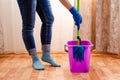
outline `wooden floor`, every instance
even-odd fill
[[[120,80],[120,58],[115,55],[99,54],[94,54],[94,53],[91,55],[90,70],[88,73],[71,73],[69,69],[69,60],[68,55],[67,53],[63,54],[64,53],[60,54],[59,53],[57,54],[52,54],[52,55],[56,61],[62,65],[62,67],[58,68],[53,67],[46,63],[42,62],[45,66],[45,70],[41,71],[37,70],[34,70],[31,66],[31,57],[26,54],[21,54],[17,55],[13,54],[5,55],[0,55],[0,80]],[[39,58],[41,55],[42,54],[39,54]]]

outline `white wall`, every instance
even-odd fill
[[[4,44],[4,51],[8,51],[12,50],[13,51],[14,50],[13,45],[13,33],[11,32],[13,32],[12,28],[13,30],[12,23],[11,16],[12,18],[11,13],[11,1],[5,0],[1,0],[0,3],[0,11],[1,9],[0,13],[1,23],[3,30]]]
[[[0,0],[0,11],[1,9],[0,14],[1,14],[0,16],[3,29],[4,43],[4,51],[7,52],[14,52],[18,53],[26,51],[22,40],[21,29],[22,29],[21,26],[22,28],[21,22],[21,18],[18,7],[16,0]],[[61,5],[63,4],[60,4],[59,0],[51,0],[51,2],[55,19],[53,27],[52,45],[51,50],[55,52],[56,51],[64,51],[64,45],[67,41],[72,39],[73,35],[73,21],[72,16],[67,9],[66,9]],[[41,23],[39,18],[38,15],[37,15],[34,34],[37,48],[38,51],[41,51],[40,34],[39,36],[41,25]],[[69,0],[71,1],[72,4],[73,2],[73,0]]]

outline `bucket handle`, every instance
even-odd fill
[[[68,47],[65,43],[64,47],[64,51],[67,52],[68,52]]]

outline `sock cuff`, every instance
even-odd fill
[[[36,48],[32,48],[34,49],[29,49],[28,51],[29,55],[33,56],[37,55],[37,53]]]
[[[44,44],[46,45],[42,45],[42,51],[45,52],[49,52],[50,50],[50,44]]]

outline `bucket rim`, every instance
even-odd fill
[[[94,46],[91,42],[90,40],[83,40],[81,41],[86,41],[90,43],[89,45],[68,45],[69,42],[73,42],[78,40],[69,40],[71,41],[67,41],[67,45],[65,46],[70,47],[77,46],[81,47],[79,46],[84,47],[82,46],[87,47],[93,47]]]
[[[91,45],[65,45],[68,47],[74,47],[72,46],[79,47],[93,47],[93,44],[89,44]]]

